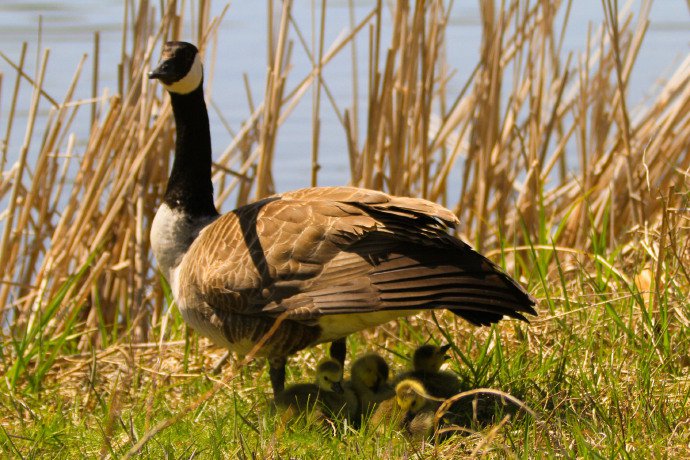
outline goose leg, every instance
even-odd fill
[[[338,361],[344,367],[346,356],[346,338],[341,338],[331,342],[330,351],[330,357]]]
[[[274,357],[269,359],[269,374],[274,395],[274,397],[280,393],[284,390],[286,370],[285,371],[286,361],[287,361],[285,357]]]
[[[228,349],[224,354],[216,363],[210,372],[214,375],[216,375],[220,373],[224,365],[228,360],[230,355],[230,351]]]

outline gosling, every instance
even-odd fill
[[[351,367],[351,380],[344,384],[346,394],[354,394],[358,403],[358,409],[353,419],[356,424],[360,421],[369,417],[379,403],[393,397],[395,393],[393,389],[388,382],[389,374],[389,367],[385,360],[377,353],[369,353],[355,360]]]
[[[342,387],[343,371],[341,364],[332,358],[328,358],[319,362],[316,371],[315,383],[300,383],[291,385],[275,396],[275,403],[279,410],[284,411],[283,420],[287,420],[306,413],[314,411],[318,418],[330,418],[346,415],[349,409],[347,400]]]
[[[412,379],[405,379],[396,384],[394,397],[380,403],[370,420],[370,426],[380,432],[388,427],[405,431],[409,436],[416,440],[428,437],[433,430],[434,413],[439,404],[427,392],[421,383]]]
[[[446,354],[451,345],[438,346],[426,344],[421,346],[416,349],[413,355],[413,370],[397,375],[393,382],[399,382],[405,379],[414,379],[422,383],[430,395],[436,398],[441,398],[446,399],[456,394],[460,391],[461,383],[457,376],[451,372],[441,371],[441,367],[448,358]]]

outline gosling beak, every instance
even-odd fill
[[[340,382],[334,382],[332,386],[332,391],[339,394],[345,393],[344,392],[343,388]]]
[[[447,344],[440,347],[439,348],[442,353],[446,353],[451,347],[451,345],[449,344]]]

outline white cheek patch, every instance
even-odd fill
[[[203,76],[203,68],[199,54],[197,54],[191,67],[189,72],[180,80],[169,85],[162,84],[167,91],[184,95],[196,90],[201,83]]]

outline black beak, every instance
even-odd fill
[[[381,376],[377,376],[377,377],[373,390],[375,391],[373,392],[378,392],[382,385],[384,380]]]
[[[344,393],[343,387],[342,386],[340,382],[334,382],[332,386],[333,391],[336,393],[340,394]]]
[[[148,78],[151,79],[157,79],[161,77],[162,75],[156,68],[148,73]]]
[[[440,351],[443,353],[446,353],[451,347],[451,345],[449,344],[447,344],[440,347]]]
[[[151,70],[148,74],[148,79],[158,79],[163,81],[168,80],[171,78],[170,72],[170,66],[165,62],[161,62],[155,69]]]

